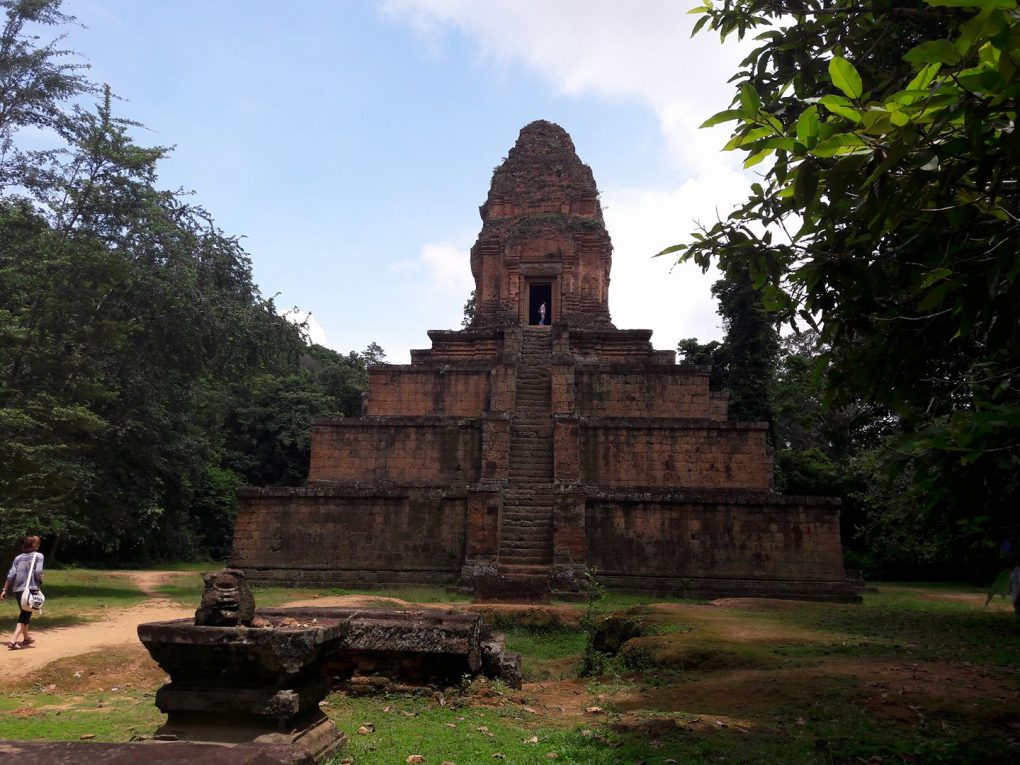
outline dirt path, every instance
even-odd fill
[[[38,640],[30,648],[12,651],[0,646],[0,685],[17,676],[40,668],[57,659],[87,653],[122,644],[138,644],[137,627],[141,623],[187,617],[194,614],[194,609],[184,608],[174,604],[154,589],[165,579],[180,572],[140,571],[136,572],[118,572],[117,576],[129,579],[150,598],[141,604],[125,609],[108,609],[104,620],[68,627],[47,628],[31,634]],[[13,619],[5,619],[3,625],[3,644],[7,642],[13,629]]]

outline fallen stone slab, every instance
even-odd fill
[[[41,742],[0,740],[0,762],[16,763],[20,765],[137,765],[143,763],[150,765],[185,763],[192,765],[315,765],[315,758],[299,747],[292,746],[247,744],[232,746],[186,742],[103,743],[97,742]]]

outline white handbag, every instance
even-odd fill
[[[33,593],[31,585],[33,581],[34,569],[39,553],[34,553],[26,583],[25,589],[22,593],[21,602],[21,609],[27,611],[42,611],[45,601],[45,597],[40,589],[37,588]]]

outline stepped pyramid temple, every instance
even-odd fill
[[[676,364],[674,352],[653,350],[649,330],[616,329],[608,305],[612,251],[592,171],[579,160],[569,135],[555,124],[539,120],[525,127],[507,158],[494,172],[488,198],[480,209],[483,224],[470,261],[476,285],[475,317],[467,330],[430,330],[431,349],[412,351],[411,364],[372,366],[362,417],[315,422],[308,481],[298,488],[242,488],[232,562],[255,581],[349,585],[436,583],[461,586],[481,598],[537,598],[579,590],[585,568],[596,568],[601,582],[611,588],[689,596],[763,596],[856,599],[843,569],[836,500],[775,495],[765,424],[729,421],[725,394],[709,391],[708,369]]]

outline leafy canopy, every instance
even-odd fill
[[[901,418],[907,435],[898,445],[901,454],[914,460],[918,479],[944,514],[978,536],[1015,532],[1010,506],[1015,503],[1020,462],[1020,195],[1020,132],[1016,128],[1020,75],[1020,20],[1016,0],[807,0],[730,0],[715,6],[709,1],[692,12],[701,15],[695,30],[710,29],[724,37],[754,34],[758,44],[740,64],[732,107],[709,118],[704,125],[734,124],[726,149],[746,154],[745,167],[763,169],[746,202],[727,217],[694,233],[690,242],[663,250],[706,267],[712,259],[746,262],[770,312],[792,323],[805,322],[821,331],[831,400],[861,400],[889,407]]]

